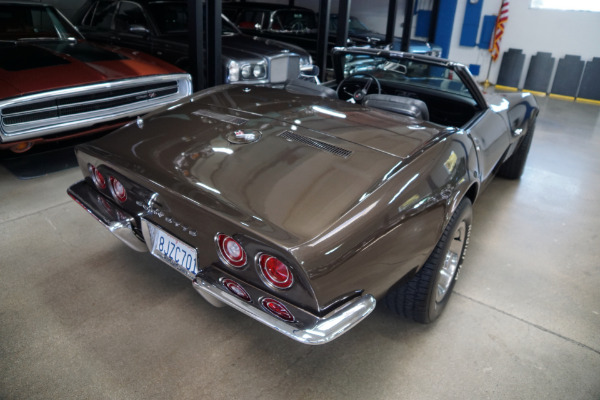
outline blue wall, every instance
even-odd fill
[[[434,43],[441,46],[443,48],[442,55],[443,58],[448,58],[453,28],[454,19],[458,0],[440,0],[440,3],[437,21],[435,38],[434,39]]]

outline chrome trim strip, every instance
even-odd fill
[[[355,298],[323,317],[314,317],[314,325],[306,329],[299,329],[293,324],[282,321],[274,316],[239,299],[213,284],[203,280],[198,275],[193,281],[193,288],[204,298],[210,296],[222,303],[226,304],[292,339],[305,344],[316,345],[328,343],[354,327],[375,309],[376,301],[372,295],[368,294]]]
[[[151,76],[80,86],[32,94],[0,101],[0,142],[7,142],[28,139],[52,134],[67,130],[82,129],[99,123],[103,123],[125,118],[132,118],[148,112],[184,97],[192,93],[191,78],[189,74],[172,74],[168,75]],[[95,93],[102,93],[110,90],[134,88],[140,85],[157,83],[165,81],[172,81],[177,83],[177,93],[159,97],[146,99],[137,102],[103,109],[71,114],[28,122],[18,123],[8,126],[4,124],[2,109],[8,107],[26,106],[31,103],[51,101],[79,95],[85,95]],[[122,98],[118,95],[113,98],[107,98],[91,103],[96,104]],[[64,108],[74,108],[80,105],[90,103],[73,103],[62,106]],[[35,110],[36,114],[45,110],[55,111],[55,107],[44,107]],[[15,113],[14,116],[25,115],[34,111]],[[133,93],[125,96],[133,96]]]
[[[209,110],[203,109],[198,110],[191,113],[201,117],[206,117],[212,119],[222,122],[229,123],[236,125],[242,125],[248,122],[248,120],[244,118],[232,115],[214,112]]]
[[[148,251],[146,244],[136,236],[132,228],[134,218],[122,211],[110,200],[103,196],[94,189],[84,180],[83,180],[69,187],[67,191],[70,197],[82,207],[107,229],[114,235],[135,251],[146,252]]]

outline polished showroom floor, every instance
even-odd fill
[[[465,265],[446,313],[433,325],[425,326],[399,319],[382,306],[350,332],[328,345],[314,347],[298,344],[230,308],[214,308],[197,295],[188,280],[149,255],[137,253],[122,244],[65,195],[66,188],[81,177],[76,167],[22,181],[0,165],[0,399],[451,399],[600,399],[600,106],[540,98],[541,111],[527,167],[521,181],[495,180],[475,205],[473,234]]]

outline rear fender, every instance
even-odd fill
[[[534,119],[537,114],[537,105],[533,96],[529,93],[516,93],[514,94],[507,94],[506,98],[509,102],[509,106],[507,112],[507,116],[509,127],[513,136],[519,136],[522,134],[530,120]]]

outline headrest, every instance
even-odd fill
[[[398,113],[423,120],[429,120],[429,114],[427,106],[423,101],[416,99],[406,97],[380,94],[370,94],[365,97],[362,103],[363,105],[384,110]]]
[[[301,94],[317,96],[325,98],[338,98],[336,91],[328,87],[316,84],[316,83],[305,80],[299,79],[294,79],[287,82],[285,88],[288,92],[296,94]]]

